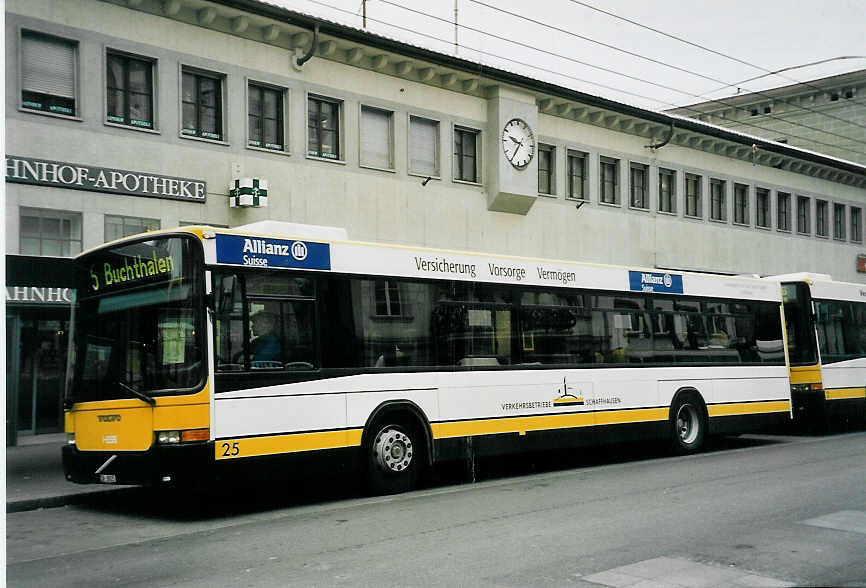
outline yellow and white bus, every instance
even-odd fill
[[[833,281],[831,276],[823,274],[797,273],[767,278],[781,282],[783,293],[789,351],[792,397],[795,418],[809,424],[824,424],[828,417],[842,416],[864,425],[866,412],[866,285]]]
[[[64,462],[67,479],[82,483],[153,483],[181,481],[278,456],[285,469],[299,468],[297,459],[339,454],[360,465],[371,491],[388,493],[410,489],[424,470],[439,461],[493,453],[577,446],[613,439],[670,438],[681,452],[699,451],[707,434],[743,432],[790,417],[791,403],[779,284],[764,280],[353,242],[342,230],[267,221],[234,229],[187,227],[124,239],[84,253],[76,259],[78,282],[70,347]]]

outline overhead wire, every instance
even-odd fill
[[[640,59],[716,83],[723,84],[727,87],[731,85],[726,81],[681,67],[650,57],[552,25],[521,14],[497,7],[481,0],[468,0],[471,2],[487,8],[576,38]],[[782,102],[789,105],[812,113],[866,129],[866,124],[862,124],[825,112],[810,108],[783,98],[775,97],[759,91],[747,91],[771,99]],[[746,111],[743,107],[732,106],[725,103],[720,99],[707,98],[707,94],[695,94],[688,92],[681,93],[706,101],[725,104],[727,106]],[[388,0],[380,0],[384,3],[398,6]],[[827,132],[817,128],[812,128],[818,131]]]
[[[737,86],[740,90],[740,85],[746,83],[783,72],[818,65],[835,61],[851,59],[861,59],[866,60],[866,56],[839,56],[787,67],[765,73],[759,76],[756,76],[715,89],[707,94],[717,92],[732,87]],[[794,85],[801,85],[809,87],[825,93],[828,89],[813,85],[809,82],[800,82],[784,76],[780,76],[796,82]],[[866,104],[864,101],[851,100],[853,104]]]
[[[473,52],[556,76],[587,84],[622,94],[654,102],[662,105],[689,110],[697,114],[704,114],[700,111],[689,107],[680,107],[674,103],[589,80],[566,74],[484,50],[458,43],[458,46]],[[368,16],[367,20],[451,46],[455,45],[453,41],[444,39],[384,20]],[[348,10],[317,0],[307,0],[307,2],[338,12],[354,16],[358,16]],[[810,142],[814,144],[837,148],[839,145],[787,133],[788,137]],[[774,131],[752,123],[741,121],[742,126],[758,129],[762,131]],[[454,25],[452,21],[424,13],[419,14]],[[575,60],[547,51],[551,55],[568,60]],[[851,153],[866,156],[866,152],[851,150]],[[617,75],[628,75],[612,70],[607,70]],[[414,10],[394,4],[395,6],[415,12]],[[601,66],[586,65],[605,70]],[[674,88],[669,88],[680,93],[686,93]],[[637,79],[641,81],[652,84],[652,82]],[[842,137],[849,141],[850,137]]]
[[[866,56],[839,56],[806,64],[788,67],[773,71],[755,64],[724,53],[661,30],[597,7],[580,0],[568,0],[573,3],[626,22],[638,27],[646,29],[658,34],[735,62],[763,71],[764,75],[728,85],[715,91],[731,87],[770,75],[777,75],[798,85],[803,85],[822,92],[826,90],[807,81],[802,81],[779,74],[792,69],[825,63],[830,61],[850,59],[866,59]],[[865,102],[856,102],[861,105]]]
[[[563,55],[470,26],[458,24],[459,27],[500,40],[568,61],[603,71],[632,80],[697,98],[702,96],[684,90],[628,74]],[[787,120],[771,114],[765,114],[765,118],[777,120],[790,125],[800,127],[860,144],[866,145],[866,141],[859,141],[855,138],[802,123]],[[447,19],[398,4],[389,0],[378,0],[382,3],[388,4],[401,9],[436,20],[450,24],[455,24]],[[771,129],[743,121],[736,121],[740,124],[774,133],[782,132],[777,129]],[[788,137],[794,137],[837,149],[838,145],[819,141],[814,139],[807,139],[788,133]],[[720,99],[713,101],[733,109],[748,112],[746,108],[731,104]],[[674,106],[676,108],[685,109],[700,115],[708,114],[690,107]],[[516,15],[520,18],[535,22],[527,17]],[[558,30],[555,26],[540,24]],[[478,0],[469,0],[475,2]]]

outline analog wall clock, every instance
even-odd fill
[[[506,159],[516,168],[521,169],[527,166],[531,161],[535,153],[536,145],[534,134],[527,122],[519,118],[514,118],[505,123],[502,133],[502,139],[503,149]]]

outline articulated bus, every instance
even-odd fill
[[[769,277],[782,285],[787,332],[794,418],[808,425],[826,424],[827,419],[841,417],[861,426],[866,424],[866,285],[833,281],[829,275],[821,274],[798,273]]]
[[[190,227],[127,238],[84,253],[76,259],[77,291],[73,312],[65,416],[68,442],[63,451],[66,478],[79,483],[154,484],[189,481],[207,474],[224,475],[243,464],[305,473],[301,459],[317,461],[337,455],[359,466],[372,492],[389,493],[411,489],[423,471],[441,461],[509,452],[575,447],[604,441],[668,438],[681,453],[699,451],[707,435],[744,432],[792,418],[781,292],[777,283],[763,280],[352,242],[344,230],[267,221],[233,229]]]

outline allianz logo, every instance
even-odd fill
[[[302,261],[306,259],[308,255],[308,249],[305,243],[301,241],[296,241],[291,244],[291,253],[294,259],[298,261]]]
[[[109,415],[98,415],[97,418],[99,422],[106,422],[104,423],[113,422],[121,422],[121,415],[117,414],[111,414]]]
[[[666,272],[664,275],[649,273],[641,273],[641,284],[654,285],[662,285],[668,288],[672,286],[672,276]]]

